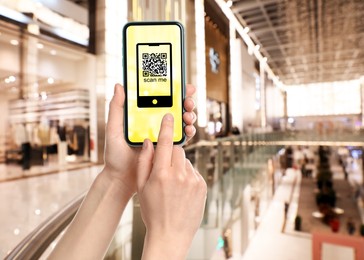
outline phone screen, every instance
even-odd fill
[[[177,22],[133,22],[125,25],[123,32],[124,85],[126,95],[125,108],[125,128],[124,132],[126,140],[130,145],[137,146],[141,145],[145,138],[149,138],[152,142],[157,143],[161,120],[166,113],[171,113],[174,117],[174,143],[179,144],[184,142],[185,138],[183,121],[182,117],[183,113],[183,104],[185,88],[184,75],[184,37],[183,28],[181,24]]]
[[[172,107],[172,95],[173,91],[172,84],[173,81],[172,76],[172,58],[171,53],[172,47],[171,43],[137,43],[137,58],[138,56],[137,65],[137,83],[138,107]]]

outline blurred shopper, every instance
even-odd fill
[[[146,234],[142,259],[185,259],[192,240],[202,220],[207,189],[205,181],[199,173],[194,169],[189,160],[185,158],[185,153],[182,147],[173,145],[173,131],[174,123],[172,115],[168,114],[163,118],[156,148],[154,149],[152,142],[146,138],[142,148],[131,148],[126,142],[123,135],[123,108],[125,96],[122,86],[116,85],[113,99],[110,104],[110,109],[106,132],[105,167],[95,180],[79,210],[67,231],[51,255],[49,259],[103,259],[117,227],[121,216],[128,202],[136,192],[138,192],[142,217],[146,227]],[[184,103],[185,112],[183,118],[186,124],[185,132],[190,139],[195,133],[194,123],[196,116],[192,111],[194,107],[194,103],[191,97],[195,90],[191,85],[187,85],[187,97]]]
[[[31,163],[31,146],[29,138],[29,135],[24,124],[20,123],[16,124],[14,134],[14,140],[18,147],[20,147],[21,151],[22,157],[21,161],[23,170],[27,170],[30,169]]]
[[[58,154],[58,161],[59,165],[64,165],[66,164],[67,150],[66,128],[66,126],[64,120],[61,119],[58,124],[57,129],[57,131],[59,138],[58,146],[57,150]]]

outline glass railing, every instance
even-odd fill
[[[278,153],[285,145],[299,145],[364,146],[364,136],[361,131],[334,133],[327,133],[320,135],[310,132],[296,131],[283,132],[260,133],[222,138],[211,141],[202,141],[185,147],[186,155],[205,179],[208,185],[207,201],[203,221],[197,235],[198,239],[194,241],[188,259],[194,259],[197,255],[206,259],[211,259],[211,249],[216,249],[227,236],[231,235],[227,230],[238,223],[243,228],[239,238],[246,243],[252,237],[280,181],[281,173],[279,169],[279,157]],[[79,199],[69,205],[66,214],[64,212],[52,217],[30,235],[16,248],[5,259],[25,259],[44,258],[54,245],[54,241],[68,224],[75,213],[81,200]],[[140,257],[144,239],[144,228],[139,212],[138,198],[134,198],[130,220],[120,224],[108,253],[106,259],[136,259]],[[37,252],[30,254],[24,254],[24,252]],[[205,241],[202,248],[201,240]]]

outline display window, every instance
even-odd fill
[[[93,87],[95,86],[96,76],[84,77],[80,75],[95,75],[94,71],[96,64],[95,56],[88,53],[86,48],[78,46],[42,35],[35,35],[26,30],[21,26],[5,21],[0,21],[0,80],[0,121],[5,123],[0,124],[0,166],[6,169],[0,177],[0,181],[6,178],[24,176],[24,171],[30,175],[34,173],[53,171],[61,167],[71,168],[81,164],[90,162],[90,144],[91,134],[90,113],[91,109],[90,103],[94,94]]]

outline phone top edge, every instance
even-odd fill
[[[178,21],[131,21],[133,22],[128,22],[124,25],[123,29],[125,32],[127,28],[131,26],[148,25],[177,25],[183,31],[184,31],[184,27],[182,23]]]

